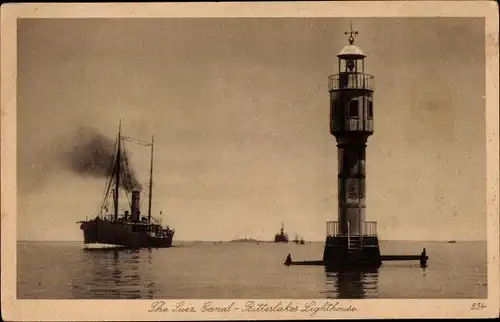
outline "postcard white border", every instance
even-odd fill
[[[499,90],[498,9],[495,1],[361,1],[345,2],[209,3],[87,4],[2,4],[1,11],[1,221],[2,262],[1,297],[3,318],[9,320],[155,320],[272,319],[399,318],[437,317],[499,317],[499,200],[498,196],[499,176]],[[147,313],[153,300],[16,300],[16,94],[16,18],[92,18],[213,17],[437,17],[484,17],[486,25],[486,126],[487,164],[488,286],[488,299],[448,300],[397,300],[391,299],[339,300],[343,306],[353,305],[357,308],[357,312],[321,312],[313,316],[308,313],[206,313]],[[478,311],[471,310],[471,305],[476,302],[485,303],[486,309]],[[188,304],[199,307],[205,300],[187,300]],[[281,300],[254,300],[260,303],[274,304]],[[213,300],[214,303],[227,304],[233,300]],[[301,306],[309,300],[305,299],[292,301]],[[235,300],[239,308],[248,300]],[[315,300],[320,304],[328,300]]]

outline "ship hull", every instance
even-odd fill
[[[151,247],[155,248],[166,247],[172,247],[173,233],[161,237],[152,235],[145,233],[140,233],[134,232],[127,228],[123,223],[115,222],[111,222],[103,220],[94,220],[82,222],[80,227],[83,232],[85,244],[106,244],[123,246],[131,248],[144,248]]]
[[[275,237],[275,238],[274,242],[277,243],[287,243],[289,242],[288,239],[280,236],[279,237]]]

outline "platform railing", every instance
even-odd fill
[[[328,78],[329,90],[348,89],[363,89],[374,90],[374,76],[368,74],[362,73],[356,73],[345,73],[330,75]]]
[[[377,222],[375,221],[363,221],[365,222],[361,222],[360,233],[359,235],[353,234],[351,233],[348,235],[353,236],[376,236],[377,234]],[[340,228],[340,224],[339,221],[328,221],[327,224],[327,236],[342,236],[347,237],[347,231],[346,233],[342,233]]]

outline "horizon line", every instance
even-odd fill
[[[462,242],[487,242],[487,239],[477,239],[469,240],[463,239],[459,240],[459,239],[435,240],[419,240],[413,239],[415,240],[407,239],[379,239],[379,241],[397,241],[412,242],[410,241],[419,242],[447,242],[451,241]],[[16,242],[82,242],[83,244],[83,240],[31,240],[25,239],[27,240],[16,240]],[[177,240],[177,242],[229,242],[233,241],[246,240],[243,238],[238,239],[224,240]],[[267,242],[274,243],[274,240],[263,240],[248,238],[249,241]],[[324,242],[324,240],[306,240],[306,242]],[[293,240],[290,242],[293,243]]]

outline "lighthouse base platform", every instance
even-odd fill
[[[328,236],[326,239],[323,256],[323,261],[324,265],[333,268],[348,268],[355,267],[366,268],[371,267],[375,268],[379,267],[382,263],[380,252],[378,237],[376,236]]]
[[[363,236],[361,241],[361,236],[328,236],[326,240],[324,249],[323,260],[310,261],[292,261],[291,254],[288,254],[284,264],[288,266],[292,265],[323,266],[328,270],[339,271],[362,269],[377,269],[381,266],[383,261],[409,261],[418,260],[423,268],[427,267],[427,262],[428,258],[425,247],[420,255],[380,255],[378,236]]]

